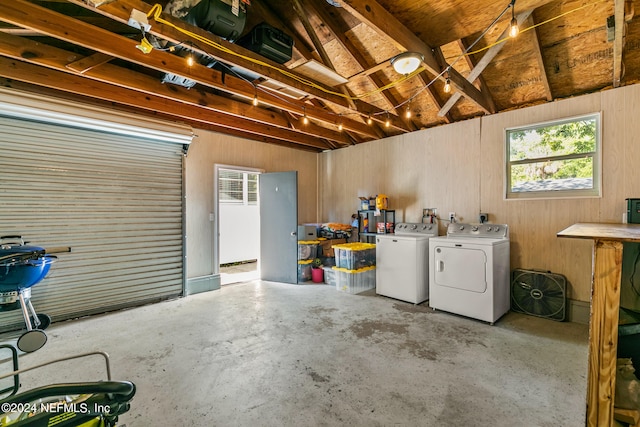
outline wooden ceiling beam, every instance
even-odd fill
[[[496,44],[488,49],[480,60],[472,70],[467,78],[469,85],[477,79],[489,64],[503,48],[507,41]],[[455,92],[449,99],[441,109],[437,115],[441,116],[445,115],[464,94],[463,93]],[[533,10],[528,10],[517,15],[516,19],[521,26],[525,20],[530,16]],[[499,35],[498,40],[508,39],[510,26],[507,26],[500,36]]]
[[[38,66],[7,58],[0,57],[0,76],[31,84],[126,105],[148,111],[152,111],[183,119],[189,119],[205,123],[214,124],[229,129],[233,129],[271,138],[308,146],[321,150],[327,149],[328,145],[322,142],[317,137],[310,137],[295,131],[283,129],[257,123],[249,119],[231,116],[188,105],[181,102],[152,95],[141,96],[140,92],[128,89],[118,88],[112,85]]]
[[[382,36],[390,38],[399,49],[421,53],[424,58],[423,64],[429,72],[443,81],[440,66],[433,53],[433,49],[396,19],[393,15],[374,0],[337,0],[344,8],[361,21],[365,23]],[[486,113],[492,114],[497,111],[492,99],[480,91],[454,69],[450,69],[450,76],[451,84],[464,96],[476,104]]]
[[[236,44],[230,42],[212,33],[187,23],[166,13],[162,13],[162,18],[179,28],[186,30],[225,48],[222,50],[209,46],[170,26],[158,23],[151,18],[149,20],[151,27],[150,33],[156,36],[176,44],[185,43],[194,51],[204,53],[217,60],[240,67],[266,78],[275,80],[311,95],[320,97],[342,106],[347,107],[346,99],[333,93],[332,89],[321,84],[314,87],[302,83],[292,75],[304,80],[304,76],[298,75],[284,66],[255,53]],[[140,0],[118,0],[93,8],[82,0],[69,0],[69,2],[87,8],[112,19],[127,24],[133,9],[138,10],[146,14],[151,10],[152,6]],[[26,0],[14,0],[21,3]]]
[[[64,92],[49,88],[19,81],[17,80],[0,77],[0,87],[8,88],[26,92],[38,94],[66,100],[120,111],[136,115],[142,115],[152,117],[166,121],[171,120],[175,120],[175,117],[153,111],[142,111],[138,108],[117,104],[110,102]],[[318,148],[301,145],[286,141],[272,138],[265,135],[259,135],[250,133],[235,129],[225,128],[216,124],[202,122],[188,118],[184,118],[183,122],[199,129],[207,130],[230,136],[234,136],[249,140],[312,152],[319,152]]]
[[[114,57],[100,53],[95,53],[89,56],[81,58],[76,61],[66,64],[65,67],[75,72],[82,74],[95,68],[105,64],[109,62],[114,59]],[[1,34],[0,37],[1,40]]]
[[[615,0],[614,5],[615,37],[613,43],[613,87],[620,87],[623,76],[623,54],[626,34],[625,11],[625,0]]]
[[[75,54],[64,50],[34,42],[30,40],[0,33],[0,54],[9,57],[64,72],[73,72],[75,68],[84,70],[81,74],[88,78],[120,87],[138,91],[145,94],[155,95],[219,113],[250,119],[263,124],[270,125],[285,129],[289,129],[289,124],[281,114],[199,90],[189,90],[185,88],[166,85],[150,76],[102,62],[102,67],[90,67],[82,60],[87,59],[89,64],[93,64],[94,60],[90,57],[77,60]],[[350,140],[342,133],[319,127],[307,127],[299,130],[300,132],[313,137],[330,139],[345,145],[349,144]],[[69,58],[75,59],[68,65]]]
[[[533,43],[536,58],[540,71],[540,75],[544,89],[545,93],[545,97],[547,101],[553,101],[553,96],[547,74],[544,59],[541,48],[538,28],[536,27],[537,21],[533,13],[526,21],[526,25],[534,26],[535,27],[532,33]]]
[[[333,62],[327,53],[319,38],[309,20],[305,13],[307,13],[300,0],[292,0],[296,13],[307,33],[311,39],[321,59],[323,64],[335,72],[336,71]],[[387,135],[377,126],[373,126],[380,121],[375,113],[383,112],[379,109],[371,107],[369,115],[374,122],[371,126],[372,128],[377,134],[379,138],[383,138]],[[360,109],[349,90],[346,86],[341,86],[340,89],[345,95],[349,102],[351,109],[358,111]],[[389,119],[390,126],[393,125],[406,133],[410,129],[406,129],[404,124],[400,126],[390,120]],[[308,6],[306,2],[304,6]]]
[[[304,84],[275,70],[275,68],[291,75],[297,74],[282,66],[259,55],[176,18],[164,13],[163,18],[179,27],[187,28],[192,32],[202,37],[213,40],[224,47],[226,51],[236,52],[245,57],[249,57],[256,61],[270,64],[270,66],[261,66],[252,61],[243,59],[233,54],[220,51],[211,47],[204,46],[196,40],[190,40],[190,37],[169,26],[158,24],[153,25],[150,32],[156,36],[174,43],[193,41],[193,50],[210,56],[229,64],[234,64],[241,68],[249,70],[264,77],[277,81],[283,84],[300,90],[313,96],[343,108],[349,108],[349,102],[345,97],[334,90],[316,82],[314,83],[323,89],[314,88]],[[115,0],[96,9],[91,9],[113,19],[127,23],[132,9],[136,9],[148,13],[152,6],[138,0]],[[376,138],[380,137],[368,126],[356,126],[357,121],[347,120],[343,125],[351,130]],[[357,111],[372,112],[382,112],[374,106],[361,101],[356,101]],[[81,0],[67,0],[70,2],[84,7],[91,8]],[[287,110],[300,115],[303,108],[303,104],[299,102],[297,112],[292,109]],[[218,89],[230,92],[228,81],[226,85]],[[395,126],[406,131],[402,124],[394,123]],[[328,123],[335,122],[334,118],[328,121]],[[309,80],[303,76],[299,76],[304,80]],[[216,72],[210,69],[209,74]],[[0,20],[4,20],[1,13]],[[21,2],[25,0],[15,0]],[[311,114],[307,110],[307,115]]]
[[[335,39],[341,46],[362,69],[368,68],[368,61],[361,52],[361,51],[354,46],[353,42],[346,37],[345,32],[340,29],[336,28],[336,18],[330,15],[325,8],[319,6],[316,0],[312,5],[325,27],[331,32]],[[391,110],[403,121],[409,130],[413,131],[418,129],[416,125],[410,120],[405,119],[394,109],[400,102],[388,91],[383,91],[380,94],[391,107]],[[379,77],[372,73],[367,76],[373,86],[377,89],[386,85]]]
[[[155,50],[146,55],[135,47],[138,42],[103,30],[21,0],[14,0],[10,4],[0,2],[0,20],[27,27],[48,34],[53,37],[86,47],[90,49],[164,72],[185,76],[207,86],[250,99],[255,96],[255,87],[250,82],[228,75],[223,78],[222,73],[198,64],[187,68],[182,58],[172,54]],[[301,115],[305,112],[304,102],[295,102],[263,91],[260,95],[260,101],[265,104]],[[343,124],[345,128],[372,138],[378,138],[377,134],[365,124],[354,120],[344,120]],[[307,116],[329,123],[336,123],[337,115],[315,108],[306,108]]]

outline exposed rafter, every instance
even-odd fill
[[[438,76],[442,71],[433,53],[433,48],[429,46],[409,30],[384,8],[373,0],[339,0],[341,4],[355,16],[383,36],[388,37],[400,48],[421,53],[424,57],[424,66],[433,76]],[[481,92],[456,71],[452,69],[450,73],[451,83],[461,94],[475,103],[487,113],[496,113],[496,108],[491,99]],[[440,76],[441,81],[445,78]]]
[[[273,80],[307,93],[343,108],[350,108],[349,101],[333,89],[325,86],[320,83],[316,83],[322,90],[301,83],[297,80],[286,76],[286,73],[296,74],[282,66],[241,47],[231,43],[201,29],[190,25],[164,13],[163,18],[176,25],[187,28],[192,32],[206,38],[211,39],[224,46],[225,50],[239,53],[241,57],[206,46],[201,46],[201,43],[170,27],[160,24],[152,26],[151,33],[160,38],[176,43],[187,43],[192,45],[193,50],[210,56],[228,64],[233,64],[269,79]],[[151,9],[150,5],[138,0],[116,0],[93,10],[99,13],[122,22],[127,22],[133,8],[147,13]],[[374,113],[382,113],[381,109],[360,100],[354,100],[358,111],[368,111]],[[350,126],[350,130],[370,135],[375,138],[379,138],[378,134],[369,129],[363,132],[368,126],[364,125],[365,128]],[[405,132],[409,131],[401,121],[393,120],[391,124],[394,128]],[[298,103],[298,112],[288,108],[290,112],[301,114],[304,107],[303,103]],[[80,0],[68,0],[84,7],[89,7]],[[257,64],[254,61],[271,63],[269,67]],[[222,90],[231,91],[231,88],[217,87]],[[285,74],[273,70],[282,69]],[[215,74],[215,70],[209,70],[210,74]],[[355,120],[345,120],[345,124]],[[330,122],[335,122],[334,116]],[[242,57],[253,58],[248,60]],[[242,93],[233,92],[242,96]],[[308,110],[307,115],[311,117]],[[15,0],[21,2],[25,0]]]
[[[474,82],[481,74],[489,64],[503,48],[506,42],[502,42],[495,45],[488,50],[486,52],[481,59],[471,71],[466,79],[469,83]],[[438,114],[443,117],[464,94],[457,92],[451,96],[447,102],[441,109]],[[516,18],[519,26],[531,15],[532,10],[530,10],[525,12],[518,14]],[[509,37],[509,25],[498,38],[499,41]]]
[[[547,101],[552,101],[553,97],[551,89],[546,71],[546,66],[542,52],[539,39],[538,28],[534,28],[533,35],[533,46],[536,57],[540,71],[540,76],[544,87],[545,97]],[[534,26],[537,24],[534,12],[525,22],[527,26],[530,25]]]

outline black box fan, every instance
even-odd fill
[[[566,312],[566,279],[563,275],[555,273],[533,270],[516,269],[512,271],[511,290],[511,309],[514,311],[558,321],[564,321]]]

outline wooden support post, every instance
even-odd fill
[[[613,426],[617,349],[620,291],[622,264],[623,243],[619,241],[595,240],[594,245],[592,295],[590,325],[589,352],[589,367],[587,401],[587,422],[589,426]]]

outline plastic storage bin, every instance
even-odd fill
[[[324,271],[324,282],[329,285],[332,286],[337,286],[337,275],[336,271],[338,271],[333,267],[329,266],[327,267],[323,267]]]
[[[367,243],[346,243],[333,246],[335,254],[336,267],[351,270],[356,270],[367,267],[375,266],[376,260],[375,244]]]
[[[305,282],[311,280],[312,260],[299,260],[298,263],[298,282]]]
[[[352,294],[357,294],[368,290],[375,289],[376,284],[375,281],[376,274],[375,273],[375,267],[372,266],[356,270],[348,270],[334,267],[336,282],[336,290]]]
[[[298,241],[298,260],[312,260],[318,257],[318,248],[320,244],[320,241],[312,240],[314,241],[304,241],[300,240],[302,241]]]

